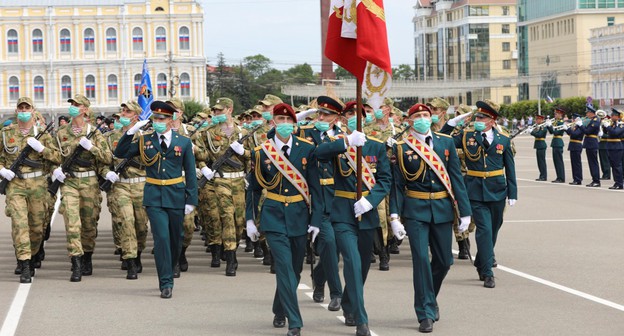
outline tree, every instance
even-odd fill
[[[196,100],[187,100],[189,101],[184,101],[184,115],[186,119],[187,120],[191,120],[195,114],[196,114],[202,111],[202,110],[207,107],[202,103]]]
[[[271,69],[271,60],[268,58],[260,54],[259,55],[244,57],[243,64],[247,70],[254,78],[258,78]]]
[[[392,75],[393,79],[397,79],[410,80],[415,78],[415,72],[410,65],[406,64],[402,64],[397,67],[398,68],[393,68],[392,71]]]
[[[355,79],[355,76],[343,68],[339,66],[338,66],[335,71],[336,77],[338,79]]]
[[[317,80],[317,76],[315,76],[312,68],[309,64],[305,63],[300,65],[297,65],[285,71],[284,70],[284,75],[286,82],[296,84],[315,83]]]

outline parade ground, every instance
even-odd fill
[[[555,178],[550,149],[548,155],[548,182],[535,182],[538,175],[532,137],[523,135],[516,138],[516,167],[519,189],[518,203],[507,210],[495,251],[499,266],[495,269],[496,289],[485,289],[469,260],[455,260],[438,297],[441,319],[434,324],[434,335],[622,335],[624,328],[624,269],[622,260],[624,253],[624,192],[608,189],[613,181],[603,181],[600,188],[585,188],[590,181],[586,157],[583,152],[584,181],[582,186],[572,186],[568,151],[564,152],[566,168],[566,184],[552,184]],[[210,258],[197,231],[188,252],[189,270],[176,280],[172,300],[161,300],[151,249],[151,234],[143,259],[144,269],[137,281],[126,280],[113,246],[110,215],[104,199],[96,248],[93,258],[93,275],[83,277],[81,282],[71,283],[63,219],[60,215],[55,218],[50,239],[46,245],[46,258],[31,284],[20,285],[18,276],[12,274],[16,264],[12,246],[10,219],[0,214],[0,336],[27,335],[286,335],[287,329],[273,329],[271,308],[275,287],[275,276],[251,254],[238,250],[239,265],[236,277],[225,277],[225,263],[219,268],[210,268]],[[378,271],[378,264],[373,264],[365,286],[365,299],[371,331],[378,336],[418,335],[418,323],[413,307],[412,268],[408,240],[400,246],[400,255],[391,255],[390,271]],[[303,335],[355,335],[355,328],[344,325],[341,311],[331,312],[326,309],[329,298],[328,287],[324,304],[313,303],[309,265],[304,265],[299,288],[299,303],[304,322]],[[471,253],[476,254],[476,243],[471,233]],[[3,214],[4,196],[0,201]]]

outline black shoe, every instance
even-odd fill
[[[353,314],[349,313],[344,313],[343,315],[345,319],[345,325],[348,326],[356,326],[355,318]]]
[[[285,316],[277,315],[275,315],[273,321],[273,326],[276,328],[281,328],[285,327],[286,320]]]
[[[114,255],[121,255],[122,253],[122,249],[120,248],[116,248],[114,251]]]
[[[82,273],[82,257],[80,256],[73,256],[72,258],[71,256],[72,269],[72,273],[70,279],[71,282],[79,282],[81,281]]]
[[[497,261],[494,255],[493,260],[493,262],[492,267],[495,268],[498,266]]]
[[[127,270],[128,268],[127,264],[127,260],[125,259],[123,259],[121,263],[121,270]]]
[[[15,267],[14,274],[16,275],[20,275],[21,273],[21,265],[19,260],[17,260],[16,269]]]
[[[368,324],[361,324],[356,326],[356,336],[370,336],[371,334],[370,330],[369,329]]]
[[[593,182],[587,185],[585,186],[588,187],[599,187],[602,185],[598,182]]]
[[[127,270],[127,274],[126,279],[130,280],[134,280],[138,279],[138,276],[136,266],[135,259],[128,259],[126,260]]]
[[[551,183],[565,183],[565,181],[561,179],[558,179],[551,181]]]
[[[439,308],[440,307],[436,305],[435,319],[434,317],[434,319],[436,322],[439,321],[440,317]]]
[[[172,296],[172,288],[166,287],[168,288],[163,288],[161,291],[160,297],[164,299],[170,299]]]
[[[389,255],[387,249],[387,247],[383,247],[385,248],[382,248],[379,254],[379,261],[380,259],[379,266],[379,270],[384,271],[388,271],[389,269]]]
[[[82,275],[85,276],[91,276],[93,272],[92,262],[92,258],[93,252],[84,252],[83,256],[82,257]]]
[[[173,271],[173,278],[180,278],[180,267],[179,263],[175,265]]]
[[[466,239],[459,241],[458,242],[458,246],[459,250],[458,255],[458,259],[465,260],[469,259],[469,252],[467,246],[467,237]]]
[[[20,260],[19,263],[21,267],[20,282],[21,283],[31,283],[32,281],[31,266],[31,261],[29,260]]]
[[[211,265],[209,265],[213,268],[219,268],[221,263],[221,247],[220,245],[212,244],[214,245],[209,245],[209,247],[211,254],[212,259],[211,261]]]
[[[400,254],[400,250],[397,242],[396,239],[392,239],[392,242],[389,244],[388,251],[391,254]]]
[[[152,248],[150,253],[153,255],[154,253],[154,248]]]
[[[315,286],[313,293],[313,301],[317,303],[320,303],[324,301],[324,286]]]
[[[484,281],[485,280],[485,276],[477,269],[477,271],[479,275],[479,279],[480,281]]]
[[[493,277],[484,277],[484,287],[489,288],[494,288],[495,286],[495,281]]]
[[[143,268],[142,266],[141,257],[142,251],[138,251],[137,253],[137,257],[135,260],[135,264],[137,272],[138,273],[142,273]]]
[[[432,319],[425,319],[421,321],[419,326],[418,331],[422,333],[429,333],[433,331],[433,323],[434,323]]]
[[[371,253],[371,258],[370,262],[371,264],[375,264],[377,262],[376,259],[375,254],[373,253]]]
[[[614,190],[622,190],[623,188],[623,186],[621,185],[614,185],[611,187],[609,187],[609,189]]]
[[[245,238],[246,245],[244,251],[245,252],[250,253],[248,252],[253,252],[253,245],[251,240],[247,235]]]
[[[188,269],[188,262],[185,254],[187,249],[187,247],[183,247],[179,259],[180,272],[186,272]]]
[[[257,240],[256,242],[253,242],[253,254],[254,258],[263,258],[264,256],[263,250],[261,249],[260,244]]]
[[[43,243],[42,243],[39,250],[33,257],[31,260],[31,262],[35,269],[36,268],[41,268],[42,261],[45,259],[45,253],[43,245]]]
[[[263,250],[264,255],[262,263],[263,265],[268,266],[272,265],[272,255],[270,251],[268,248],[265,250]]]
[[[289,336],[300,336],[301,334],[301,329],[299,328],[293,328],[289,329],[286,335]]]
[[[547,181],[547,179],[545,178],[537,178],[539,179],[535,179],[535,181]]]
[[[581,185],[581,182],[577,181],[573,181],[573,182],[568,183],[571,185]]]
[[[228,276],[236,276],[236,272],[238,264],[236,258],[236,251],[225,251],[227,265],[226,266],[225,275]]]
[[[337,297],[331,299],[329,304],[328,306],[328,310],[331,311],[339,311],[341,306],[341,298]]]

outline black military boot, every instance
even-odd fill
[[[220,246],[215,244],[209,246],[211,253],[212,258],[211,263],[211,267],[215,268],[219,268],[221,263],[221,253]]]
[[[246,245],[244,251],[248,253],[253,251],[253,244],[250,238],[246,235],[245,234],[245,239]]]
[[[467,241],[467,237],[466,239],[459,241],[458,242],[458,246],[459,250],[458,255],[458,259],[460,259],[464,260],[469,258],[468,254]]]
[[[131,258],[130,259],[126,259],[127,269],[127,274],[126,279],[130,280],[134,280],[138,279],[137,269],[136,266],[135,259]]]
[[[30,260],[20,260],[18,263],[20,264],[21,272],[20,279],[20,283],[30,283],[32,282],[31,275],[31,271],[30,269],[31,265]]]
[[[138,251],[137,253],[137,257],[135,260],[135,264],[137,273],[142,273],[143,267],[142,268],[141,255],[142,251]]]
[[[38,251],[33,257],[31,260],[31,264],[35,267],[33,268],[41,268],[42,261],[45,259],[45,253],[43,243],[42,243],[39,250]]]
[[[260,244],[257,240],[256,242],[253,242],[254,255],[253,253],[254,258],[263,258],[264,254],[262,248],[261,250]]]
[[[393,237],[393,240],[392,238],[389,245],[388,252],[391,254],[400,254],[399,246],[396,238]]]
[[[379,256],[379,270],[384,271],[388,271],[389,269],[389,261],[390,259],[388,251],[388,247],[384,247],[380,249]]]
[[[224,252],[227,264],[226,267],[225,275],[228,276],[236,276],[237,264],[236,260],[235,251],[226,251]]]
[[[268,246],[266,243],[266,241],[260,243],[261,248],[263,253],[263,260],[262,264],[266,266],[268,266],[272,264],[272,257]]]
[[[93,269],[92,264],[92,256],[93,252],[85,252],[83,256],[82,257],[82,275],[87,276],[93,275],[92,274]]]
[[[226,261],[226,257],[224,251],[224,246],[221,244],[220,246],[219,244],[220,256],[221,261]],[[238,245],[237,246],[238,248]]]
[[[16,259],[16,267],[14,271],[15,276],[16,275],[20,275],[21,273],[21,265],[20,260]]]
[[[73,256],[71,257],[72,269],[71,267],[72,273],[70,279],[71,282],[80,282],[82,277],[82,257],[80,256]]]
[[[128,268],[127,263],[127,259],[122,259],[121,262],[121,270],[127,270]]]
[[[186,272],[188,269],[188,262],[185,254],[187,249],[187,247],[183,247],[179,258],[179,263],[181,272]]]

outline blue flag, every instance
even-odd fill
[[[142,76],[140,85],[139,90],[139,94],[137,98],[138,102],[142,109],[142,113],[139,117],[140,120],[144,120],[150,117],[152,113],[150,106],[154,99],[153,95],[151,82],[147,65],[147,61],[145,58],[143,65]]]

